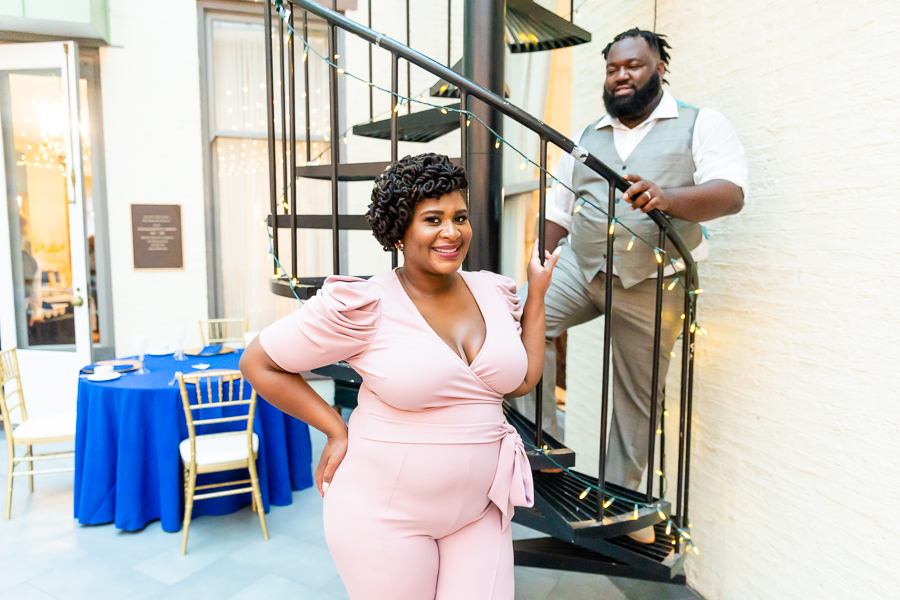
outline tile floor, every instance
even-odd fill
[[[19,600],[136,599],[193,599],[336,600],[348,598],[324,542],[320,497],[314,488],[294,493],[292,506],[273,508],[267,516],[270,540],[263,540],[258,519],[247,508],[229,516],[197,518],[192,524],[187,556],[180,556],[180,534],[163,533],[157,520],[135,534],[116,530],[113,525],[79,526],[72,516],[72,472],[35,477],[35,494],[29,494],[26,479],[17,477],[11,521],[0,520],[0,597]],[[516,600],[693,600],[701,597],[685,586],[652,583],[516,566]],[[536,532],[514,524],[515,538],[535,537]],[[314,457],[320,452],[325,438],[313,430]],[[1,481],[5,483],[6,442],[0,443],[0,466],[4,471]],[[326,395],[329,386],[324,382],[318,385]]]

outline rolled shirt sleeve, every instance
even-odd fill
[[[731,182],[742,189],[745,203],[749,197],[748,168],[744,148],[734,129],[722,113],[712,108],[700,108],[695,125],[692,143],[695,168],[693,179],[696,186],[714,180],[723,180]],[[704,223],[708,225],[719,222],[723,217]]]

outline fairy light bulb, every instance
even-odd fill
[[[666,528],[666,535],[670,535],[671,533],[672,524],[671,520],[669,521],[668,522]],[[674,539],[673,542],[674,544]]]
[[[657,476],[663,476],[663,472],[661,470],[657,469],[655,472]],[[658,432],[660,431],[659,429]]]
[[[677,284],[677,280],[673,280],[670,284],[667,289],[668,291],[672,291],[676,285]]]
[[[691,547],[691,548],[695,555],[699,555],[699,551],[697,547],[692,544]]]
[[[657,512],[661,519],[664,520],[666,519],[666,516],[664,512],[659,508],[657,508]]]
[[[636,503],[634,506],[633,516],[632,514],[632,516],[633,520],[637,520],[639,516],[638,507]]]
[[[633,248],[636,238],[635,234],[634,236],[633,234],[627,246],[626,250],[629,251]]]
[[[396,113],[398,112],[402,105],[402,103],[397,103],[394,107],[393,112]]]
[[[675,352],[673,351],[671,351],[670,354],[671,357],[676,358],[677,356]]]
[[[583,500],[588,494],[589,493],[589,489],[585,489],[579,496],[579,499]]]
[[[520,170],[524,170],[527,164],[527,162],[523,162],[520,166]]]
[[[609,235],[614,235],[615,231],[615,223],[614,223],[610,225],[609,230]]]
[[[577,205],[579,206],[576,206],[573,212],[576,213],[577,213],[581,210],[582,206],[581,205]]]
[[[442,108],[441,111],[442,114],[448,114],[448,111],[444,108]]]
[[[659,250],[654,248],[654,253],[656,261],[660,264],[662,264],[662,257],[659,251]]]
[[[610,498],[610,499],[605,502],[604,501],[603,508],[606,509],[604,508],[609,508],[613,503],[614,502],[614,498]]]

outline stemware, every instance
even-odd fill
[[[149,336],[145,335],[137,335],[132,339],[138,354],[141,365],[140,369],[134,374],[141,375],[149,373],[149,371],[144,365],[144,358],[149,345]]]
[[[177,343],[177,348],[173,358],[177,361],[183,361],[188,360],[183,351],[184,340],[185,340],[187,333],[187,325],[183,324],[174,326],[173,335]]]

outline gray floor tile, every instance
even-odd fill
[[[168,586],[150,597],[154,600],[221,600],[229,597],[246,588],[267,574],[265,570],[253,565],[234,561],[225,556],[204,568],[183,579],[174,585]]]
[[[20,551],[10,555],[0,561],[0,595],[7,596],[10,588],[33,579],[41,577],[84,557],[88,554],[67,541],[54,540],[40,544],[30,544],[27,537],[23,536],[19,541]]]
[[[10,598],[15,598],[15,600],[55,600],[54,597],[26,583],[22,583],[3,591],[3,596]]]
[[[88,555],[27,581],[30,585],[43,591],[60,600],[102,599],[106,600],[136,600],[148,597],[165,587],[162,583],[133,570],[121,567],[109,561],[89,555]]]
[[[682,585],[641,581],[617,577],[608,579],[625,595],[628,600],[702,600],[702,596],[689,587]]]
[[[322,587],[322,591],[326,592],[331,596],[340,600],[350,600],[343,582],[340,577],[337,577]]]
[[[546,600],[596,600],[600,597],[604,600],[629,600],[626,596],[614,586],[607,577],[592,574],[569,572],[563,572],[557,583],[548,595]]]
[[[321,588],[339,575],[329,553],[319,545],[303,542],[282,534],[273,534],[269,540],[246,545],[228,555],[233,561],[246,563],[299,582],[316,589]]]
[[[307,599],[323,593],[290,579],[269,573],[229,598],[233,600],[259,600],[296,599]]]
[[[515,569],[515,600],[546,600],[557,583],[562,574],[561,572],[545,569],[517,566]]]

